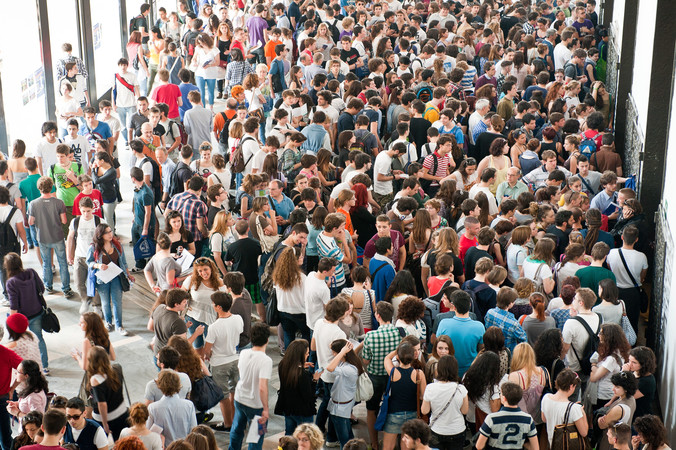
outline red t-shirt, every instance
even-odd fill
[[[586,139],[593,139],[595,142],[598,150],[602,145],[602,139],[603,135],[595,130],[586,130],[583,134],[583,140]]]
[[[468,239],[464,233],[460,238],[459,243],[459,257],[464,265],[464,258],[467,251],[470,248],[478,245],[478,241],[476,237],[472,240]]]
[[[173,83],[159,86],[153,91],[152,98],[156,103],[164,103],[168,105],[169,109],[168,118],[171,119],[179,118],[178,100],[182,95],[179,87]]]
[[[19,365],[23,360],[18,354],[2,345],[0,345],[0,395],[5,395],[9,393],[12,374],[12,369],[17,369]],[[52,447],[44,447],[48,449]]]
[[[59,446],[46,446],[39,444],[35,444],[33,445],[29,445],[21,447],[21,449],[30,450],[65,450],[63,447]]]
[[[103,203],[102,196],[99,190],[93,189],[91,194],[87,195],[81,192],[75,197],[73,205],[73,216],[80,216],[81,212],[79,208],[79,203],[82,198],[87,197],[91,199],[94,205],[93,210],[93,214],[98,215],[101,219],[103,216],[101,206]]]

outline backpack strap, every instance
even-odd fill
[[[379,271],[383,268],[389,264],[386,262],[385,261],[382,265],[377,268],[371,276],[373,278],[375,278],[375,276],[378,272]]]
[[[584,185],[585,185],[592,195],[592,196],[596,194],[590,185],[584,178],[585,177],[579,176],[580,179]]]
[[[2,225],[7,225],[11,219],[15,212],[18,208],[14,206],[13,206],[9,214],[6,219],[2,222]]]
[[[637,282],[630,270],[629,271],[628,265],[622,252],[622,249],[618,249],[619,254],[625,270],[633,284],[635,288],[640,290],[640,286]]]
[[[74,231],[77,236],[77,234],[79,226],[79,221],[80,223],[81,216],[76,216],[73,221]]]

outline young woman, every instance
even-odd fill
[[[208,180],[214,168],[212,160],[212,145],[207,141],[201,143],[198,150],[201,158],[191,162],[190,167],[194,173],[204,178],[205,183],[203,184],[202,197],[205,197],[206,190],[208,185]]]
[[[561,359],[561,355],[563,346],[562,333],[557,327],[543,332],[535,343],[534,348],[537,365],[546,368],[549,373],[549,377],[551,382],[552,392],[556,392],[556,386],[555,381],[559,373],[565,368],[565,364]]]
[[[542,423],[540,403],[542,392],[545,386],[547,380],[544,370],[536,365],[536,360],[534,351],[530,344],[526,343],[519,343],[514,350],[511,365],[511,371],[508,378],[509,381],[518,384],[523,390],[523,397],[519,405],[522,411],[529,413],[537,426]]]
[[[316,239],[319,234],[323,231],[325,218],[328,214],[328,210],[322,206],[316,206],[309,221],[308,230],[309,230],[308,241],[306,248],[306,256],[305,254],[307,269],[308,273],[312,271],[316,271],[319,259],[318,249]]]
[[[455,354],[455,350],[453,344],[449,336],[444,335],[440,335],[434,345],[432,350],[432,354],[429,358],[427,363],[428,367],[433,363],[438,362],[442,357],[447,355],[454,356]]]
[[[62,82],[60,87],[61,91],[61,96],[56,98],[56,109],[57,123],[59,128],[60,136],[63,137],[67,135],[67,125],[70,120],[71,119],[83,116],[82,108],[78,100],[73,97],[73,85],[69,82]]]
[[[512,355],[509,349],[505,347],[504,341],[505,343],[504,335],[501,329],[496,326],[490,326],[483,335],[484,347],[481,352],[494,352],[500,359],[499,371],[501,379],[509,373]]]
[[[161,30],[157,27],[151,27],[151,36],[148,41],[149,59],[148,68],[149,70],[147,92],[152,93],[153,84],[159,68],[160,60],[160,56],[165,47],[165,42],[162,36]]]
[[[429,277],[427,281],[426,294],[431,297],[436,297],[445,286],[452,286],[459,287],[458,283],[454,283],[452,269],[453,271],[453,260],[451,255],[443,254],[436,259],[435,268],[436,275]]]
[[[463,377],[463,383],[468,392],[468,397],[471,402],[467,419],[470,423],[474,423],[477,431],[479,430],[487,415],[500,409],[500,395],[498,385],[500,378],[500,359],[497,354],[490,352],[484,352],[478,355]]]
[[[205,33],[202,33],[196,37],[196,47],[191,66],[194,70],[196,82],[201,94],[204,105],[213,110],[216,80],[222,76],[222,70],[220,66],[220,53],[218,48],[214,44],[212,37]]]
[[[13,313],[7,317],[5,325],[9,339],[4,345],[7,348],[11,349],[24,360],[30,360],[37,361],[41,366],[41,361],[39,347],[37,338],[33,332],[28,328],[29,322],[27,318],[21,313]]]
[[[218,26],[217,32],[214,37],[215,41],[215,44],[219,50],[219,63],[220,67],[225,68],[230,54],[230,46],[233,39],[232,31],[226,22],[221,22]],[[227,91],[224,96],[224,79],[219,77],[217,84],[218,93],[216,98],[219,99],[228,97]]]
[[[116,162],[108,152],[97,152],[93,162],[92,160],[91,169],[92,179],[96,189],[100,190],[103,201],[102,209],[105,222],[110,225],[115,233],[115,210],[119,197],[119,187],[117,169],[114,164]],[[116,166],[119,167],[119,162]]]
[[[636,403],[633,396],[637,390],[637,382],[632,372],[623,372],[615,373],[610,379],[612,385],[612,391],[616,399],[608,407],[606,414],[602,415],[595,419],[595,427],[603,431],[619,422],[628,424],[632,423],[633,414],[636,407]],[[608,450],[614,448],[608,441],[606,433],[602,433],[596,448],[602,450]]]
[[[347,294],[338,294],[344,296],[349,305],[349,308],[345,316],[336,323],[344,332],[348,339],[353,342],[362,342],[365,336],[364,326],[359,315],[354,311],[354,304],[351,299]]]
[[[144,277],[155,294],[159,294],[161,291],[175,287],[184,280],[180,278],[181,272],[181,267],[176,261],[171,252],[171,241],[169,237],[165,232],[160,232],[157,238],[157,247],[156,254],[149,260],[144,269]]]
[[[204,334],[206,335],[208,328],[217,318],[211,299],[212,294],[219,291],[224,292],[226,291],[225,285],[219,275],[218,269],[213,261],[204,257],[200,257],[195,260],[192,274],[187,277],[183,283],[182,289],[190,292],[192,300],[189,310],[186,314],[186,321],[193,323],[188,329],[191,336],[201,324],[204,326]],[[201,334],[193,341],[193,345],[200,355],[204,344],[204,338]]]
[[[632,447],[638,449],[640,444],[644,444],[641,450],[671,450],[667,442],[667,431],[660,418],[654,415],[648,415],[636,419],[633,425],[638,434],[632,438]]]
[[[308,310],[306,310],[304,294],[307,276],[301,270],[294,248],[286,248],[281,253],[275,265],[272,276],[277,297],[278,307],[280,314],[280,322],[284,335],[284,343],[287,347],[295,338],[297,331],[301,332],[303,339],[310,341],[311,332],[306,323]]]
[[[170,41],[171,42],[165,43],[165,50],[162,54],[160,69],[168,69],[170,76],[170,83],[180,85],[181,81],[178,74],[184,66],[183,59],[179,53],[176,44]]]
[[[577,165],[578,159],[581,154],[579,150],[580,141],[580,137],[576,135],[569,135],[565,138],[563,146],[569,157],[564,163],[564,167],[570,171],[573,175],[577,173]]]
[[[448,226],[448,222],[445,218],[440,216],[441,207],[442,207],[441,203],[437,198],[428,200],[425,204],[425,208],[429,214],[430,218],[431,227],[431,231],[433,231]]]
[[[622,367],[629,358],[629,352],[631,348],[620,325],[613,323],[603,323],[599,335],[599,344],[598,349],[591,358],[592,368],[589,381],[598,383],[598,388],[596,409],[602,407],[614,397],[613,386],[611,379],[613,375],[622,371]]]
[[[100,295],[103,309],[104,317],[109,331],[113,329],[113,318],[117,332],[126,337],[128,333],[122,326],[122,288],[120,277],[126,276],[131,283],[135,281],[128,268],[123,248],[119,241],[114,237],[112,228],[105,223],[101,223],[96,227],[93,242],[88,251],[87,263],[90,270],[106,270],[109,264],[114,263],[122,269],[122,274],[105,284],[97,278],[96,289]]]
[[[336,167],[332,163],[333,152],[321,147],[317,153],[317,163],[318,175],[323,187],[328,188],[335,186],[338,182],[336,175]]]
[[[11,450],[18,450],[23,447],[35,444],[35,440],[38,432],[41,428],[43,415],[41,411],[32,411],[22,417],[21,422],[21,433],[13,439]]]
[[[562,260],[555,265],[553,269],[557,282],[557,292],[561,292],[563,281],[570,276],[574,276],[577,271],[578,270],[583,267],[580,263],[582,262],[585,256],[585,249],[584,245],[576,243],[570,243],[566,248],[565,254],[562,256]]]
[[[375,292],[371,288],[371,282],[369,269],[361,265],[357,265],[350,273],[353,283],[352,287],[343,288],[342,293],[349,296],[349,301],[352,306],[353,311],[359,316],[365,332],[369,331],[373,328],[372,317],[372,313],[375,309]]]
[[[312,423],[303,423],[298,425],[294,431],[292,436],[288,436],[295,441],[297,450],[322,450],[324,443],[324,438],[322,433],[318,426]],[[284,438],[280,438],[280,444],[284,450],[292,450],[291,446],[285,446],[281,442]]]
[[[482,159],[477,168],[477,173],[481,174],[485,168],[496,168],[495,180],[493,184],[489,186],[489,191],[495,195],[495,193],[499,184],[506,180],[506,176],[508,169],[513,165],[507,155],[510,150],[507,140],[503,138],[496,138],[491,144],[489,148],[489,155],[483,159]]]
[[[543,294],[539,292],[535,292],[530,295],[529,299],[533,312],[525,317],[522,322],[522,326],[528,337],[528,344],[533,346],[541,334],[547,330],[556,328],[556,321],[551,317],[545,315],[545,311],[547,300]]]
[[[430,214],[426,209],[419,209],[416,214],[413,220],[411,233],[409,237],[408,246],[408,252],[411,256],[412,260],[408,267],[416,281],[416,288],[420,296],[425,291],[421,277],[421,258],[430,246],[432,233],[432,226]]]
[[[341,214],[346,217],[345,230],[352,236],[353,240],[358,237],[355,233],[355,229],[354,229],[349,211],[356,206],[356,201],[354,192],[349,189],[345,189],[338,194],[338,198],[334,199],[334,205],[336,212]]]
[[[341,446],[344,447],[347,442],[354,437],[350,420],[356,396],[358,376],[365,372],[361,360],[353,350],[353,345],[349,340],[339,339],[331,342],[331,350],[334,356],[326,370],[334,375],[335,379],[331,391],[331,398],[328,405],[329,419],[332,423]]]
[[[191,381],[192,388],[198,380],[206,376],[210,376],[210,373],[205,363],[196,350],[184,336],[174,335],[168,340],[167,345],[174,348],[179,352],[180,356],[179,362],[175,369],[178,372],[182,372],[188,375]],[[197,422],[201,423],[214,416],[211,412],[197,411]]]
[[[255,191],[263,182],[262,178],[258,175],[253,174],[249,174],[245,176],[241,186],[237,192],[236,200],[236,204],[240,206],[240,212],[242,219],[248,220],[252,212],[251,206],[253,202]]]
[[[394,278],[390,284],[387,290],[383,301],[386,301],[392,304],[394,311],[393,318],[398,317],[398,309],[403,300],[410,296],[416,296],[415,282],[409,270],[403,270],[398,272],[397,272]]]
[[[421,274],[423,286],[427,286],[429,277],[437,275],[435,267],[437,259],[442,255],[447,254],[453,258],[453,275],[454,281],[461,285],[464,281],[463,265],[460,259],[457,255],[459,254],[459,242],[457,234],[452,228],[443,228],[439,230],[436,242],[431,248],[421,262]],[[445,308],[442,306],[441,312],[446,312]]]
[[[209,247],[211,251],[213,259],[221,273],[222,277],[227,271],[225,264],[224,257],[229,245],[237,240],[236,234],[234,230],[235,220],[231,213],[224,211],[219,211],[215,217],[213,225],[209,235]]]
[[[278,370],[280,386],[274,412],[277,416],[284,416],[285,424],[285,434],[290,436],[299,424],[313,422],[313,416],[316,414],[313,377],[307,370],[309,366],[307,360],[310,354],[308,341],[301,339],[295,339],[287,345],[284,355],[279,363]]]
[[[282,171],[279,171],[279,159],[276,153],[272,153],[267,155],[264,159],[262,169],[262,174],[266,174],[270,180],[278,180],[282,182],[286,188],[287,184],[287,180]]]
[[[166,218],[166,223],[164,233],[166,233],[171,242],[170,252],[175,255],[180,256],[182,251],[187,251],[193,255],[195,255],[195,246],[193,234],[185,228],[182,214],[177,211],[170,211]]]
[[[618,298],[619,291],[615,282],[611,279],[604,279],[599,282],[598,293],[598,297],[602,300],[600,304],[592,308],[593,311],[599,314],[603,317],[603,323],[606,324],[610,323],[620,325],[625,309],[624,302]]]
[[[131,405],[129,412],[129,427],[122,429],[120,433],[120,439],[129,436],[137,436],[142,442],[147,450],[162,450],[163,444],[161,435],[156,432],[149,430],[146,425],[149,415],[148,407],[144,404],[139,402]]]
[[[642,345],[631,350],[629,356],[629,360],[623,367],[623,371],[632,371],[637,379],[638,389],[634,396],[636,403],[636,410],[634,416],[635,419],[653,413],[652,408],[653,403],[656,393],[656,383],[654,375],[656,368],[656,358],[654,352],[649,348]]]
[[[403,328],[407,335],[414,335],[423,342],[426,341],[427,335],[427,330],[422,318],[426,307],[420,298],[413,296],[408,296],[399,305],[397,316],[397,320],[395,326]]]
[[[90,349],[89,362],[87,367],[88,387],[92,392],[93,400],[93,417],[104,429],[107,434],[112,434],[114,439],[117,440],[128,419],[128,410],[123,397],[123,381],[122,368],[118,365],[112,366],[107,351],[101,347],[95,346]]]
[[[352,190],[355,195],[355,204],[349,209],[351,221],[354,230],[357,235],[357,243],[361,248],[365,248],[370,238],[376,234],[376,217],[369,211],[369,194],[365,185],[361,183],[357,183],[352,186]]]
[[[26,158],[25,153],[26,147],[24,141],[17,139],[14,142],[11,156],[8,161],[8,167],[11,174],[10,179],[13,183],[18,184],[28,176],[28,172],[25,166],[25,162]]]
[[[580,382],[578,375],[571,370],[566,368],[561,371],[555,378],[556,393],[552,394],[547,394],[542,398],[541,407],[541,412],[542,418],[546,425],[550,447],[551,446],[555,428],[560,425],[574,424],[579,434],[583,437],[587,436],[589,429],[588,421],[583,408],[581,404],[570,402],[569,397],[574,394]]]
[[[244,89],[245,98],[248,105],[249,117],[257,117],[261,123],[264,123],[264,110],[262,106],[266,104],[266,100],[259,88],[260,81],[258,77],[255,73],[250,73],[244,79],[242,85]]]
[[[510,156],[512,165],[520,169],[521,170],[520,159],[523,154],[527,149],[526,143],[527,139],[527,136],[523,130],[518,129],[510,132],[509,135],[509,142],[511,143]]]
[[[556,245],[552,239],[546,238],[542,238],[536,243],[534,252],[523,261],[523,272],[525,277],[533,281],[536,287],[536,291],[546,295],[552,293],[556,283],[554,282],[551,266],[554,260],[553,253]]]
[[[230,61],[226,68],[225,83],[226,81],[226,89],[228,93],[231,91],[234,86],[241,85],[244,79],[248,74],[253,73],[253,69],[247,60],[245,61],[241,50],[237,48],[232,48],[230,54]]]
[[[97,346],[102,348],[108,352],[110,361],[114,361],[116,358],[114,348],[111,344],[108,331],[102,319],[95,312],[87,312],[81,316],[79,324],[81,329],[84,333],[84,338],[82,344],[82,350],[71,353],[71,356],[77,361],[79,366],[84,370],[88,367],[89,355],[91,348]]]
[[[527,248],[523,245],[531,238],[531,231],[529,227],[524,225],[516,227],[512,232],[511,239],[511,243],[507,249],[506,258],[508,273],[508,277],[511,283],[516,283],[519,278],[523,277],[523,264],[529,253]]]
[[[141,95],[146,96],[149,91],[147,85],[150,74],[142,46],[142,34],[138,31],[131,31],[128,42],[126,46],[127,58],[134,71],[138,78],[139,85],[141,89]]]
[[[434,382],[427,385],[424,393],[421,411],[424,414],[430,413],[430,426],[433,438],[436,440],[435,447],[441,450],[463,450],[465,442],[465,423],[464,416],[469,410],[469,402],[466,388],[460,382],[458,374],[458,363],[454,356],[446,354],[440,357],[436,367],[436,376]]]
[[[383,450],[393,450],[396,444],[396,439],[403,424],[409,420],[417,418],[419,408],[418,399],[423,397],[426,387],[426,380],[422,370],[414,369],[411,365],[415,358],[414,347],[407,343],[401,343],[398,348],[387,355],[384,361],[384,367],[390,377],[390,393],[387,416],[384,428]],[[395,367],[392,360],[396,354],[400,366]]]
[[[48,383],[37,362],[30,360],[24,360],[18,366],[16,372],[17,376],[16,381],[19,385],[19,389],[17,391],[18,401],[7,401],[7,411],[17,419],[20,419],[32,411],[37,411],[42,412],[46,410],[47,402]]]

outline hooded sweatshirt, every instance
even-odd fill
[[[29,268],[7,280],[6,284],[6,288],[11,310],[15,310],[24,315],[29,319],[39,314],[42,310],[42,304],[37,293],[43,293],[45,289],[43,282],[35,271]]]

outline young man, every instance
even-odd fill
[[[63,89],[66,84],[70,84],[72,87],[72,95],[75,100],[81,104],[79,105],[83,108],[90,104],[90,101],[85,77],[78,72],[78,68],[76,62],[70,62],[65,64],[66,74],[58,80],[58,91],[63,93]]]
[[[379,152],[375,160],[373,167],[374,178],[373,189],[373,198],[383,209],[394,197],[393,181],[402,178],[403,172],[400,170],[392,170],[392,163],[393,159],[406,152],[406,147],[404,143],[399,142],[387,150]]]
[[[175,370],[179,363],[181,357],[176,348],[165,346],[157,354],[157,366],[161,370]],[[163,394],[157,385],[157,379],[153,379],[146,384],[144,399],[146,406],[161,399]],[[186,398],[192,388],[192,384],[189,377],[186,373],[177,371],[180,380],[181,386],[180,390],[178,394],[180,398]]]
[[[121,58],[118,62],[118,73],[115,74],[115,81],[111,98],[113,111],[117,112],[120,118],[122,129],[122,134],[128,143],[127,120],[135,112],[136,100],[140,94],[140,89],[136,75],[128,70],[129,64],[127,58]]]
[[[90,162],[93,155],[89,141],[82,135],[78,134],[80,125],[77,119],[70,119],[67,124],[67,134],[63,139],[63,143],[69,147],[71,152],[72,158],[75,162],[80,163],[83,167],[83,171],[88,174],[91,174]]]
[[[72,213],[74,217],[80,216],[82,213],[79,206],[80,202],[83,198],[89,198],[92,202],[93,214],[103,219],[102,207],[103,203],[101,192],[98,190],[93,188],[93,181],[88,175],[82,174],[77,177],[77,181],[82,190],[80,192],[73,201]]]
[[[163,348],[167,345],[168,340],[175,335],[181,336],[187,338],[187,329],[186,324],[179,314],[186,310],[190,297],[189,293],[179,288],[174,288],[167,291],[166,305],[161,305],[153,311],[152,315],[153,321],[153,329],[155,337],[155,343],[154,348],[155,356]],[[188,340],[192,343],[197,337],[202,335],[204,331],[204,326],[200,325]]]
[[[135,137],[141,136],[141,126],[145,123],[149,121],[149,105],[147,97],[143,96],[139,96],[136,101],[137,111],[128,118],[127,124],[127,141],[128,143]]]
[[[228,431],[232,425],[234,409],[234,393],[239,377],[237,366],[239,357],[237,350],[241,334],[244,330],[243,319],[238,315],[233,315],[230,311],[232,304],[232,298],[228,293],[218,292],[211,295],[211,300],[218,319],[209,326],[210,330],[205,340],[204,355],[210,362],[212,375],[217,384],[223,391],[225,397],[219,404],[224,421],[211,427],[217,431]]]
[[[512,353],[516,345],[522,342],[527,342],[527,336],[521,325],[509,310],[513,307],[515,301],[518,296],[516,291],[512,288],[508,287],[502,287],[498,293],[495,307],[487,311],[484,321],[485,327],[495,326],[501,329],[505,339],[505,345]]]
[[[43,414],[42,424],[40,428],[44,434],[44,436],[39,444],[29,445],[22,447],[27,450],[66,450],[59,445],[66,431],[67,422],[65,413],[55,408],[50,408]]]
[[[373,288],[375,292],[376,302],[382,301],[388,288],[395,276],[395,265],[391,259],[392,251],[392,239],[389,237],[378,237],[374,245],[376,253],[370,261],[368,266]]]
[[[68,424],[63,438],[63,442],[69,444],[76,444],[82,450],[108,450],[108,438],[104,429],[101,425],[92,419],[85,418],[85,402],[77,396],[69,399],[66,405],[66,416],[68,420]]]
[[[47,174],[53,181],[56,188],[56,197],[64,202],[66,209],[67,220],[66,225],[71,221],[74,215],[73,210],[74,199],[79,195],[82,187],[77,177],[83,174],[83,168],[81,164],[71,161],[70,156],[70,148],[64,144],[59,144],[56,149],[57,163],[49,167]],[[64,230],[64,235],[68,232]]]
[[[494,265],[492,258],[484,257],[478,260],[474,268],[475,272],[475,277],[464,282],[462,288],[473,296],[473,302],[475,302],[475,307],[477,315],[477,319],[483,322],[485,316],[490,309],[496,307],[496,292],[489,285],[486,281],[487,274],[493,269]]]
[[[223,259],[227,262],[232,262],[231,270],[239,272],[243,275],[245,279],[244,286],[250,295],[259,317],[265,317],[265,307],[262,303],[260,281],[258,277],[258,259],[262,252],[260,244],[258,241],[249,236],[249,226],[247,220],[238,220],[235,225],[235,230],[239,238],[229,246]]]
[[[423,166],[421,178],[425,180],[428,186],[426,190],[427,194],[433,197],[438,191],[440,187],[440,182],[450,174],[456,166],[450,155],[453,147],[453,139],[447,134],[439,137],[437,141],[437,145],[434,151],[431,155],[426,156],[423,162]]]
[[[395,271],[403,270],[406,262],[406,250],[404,236],[398,231],[392,229],[389,217],[385,213],[376,217],[376,226],[377,234],[372,237],[366,244],[364,252],[364,266],[369,267],[371,258],[376,254],[375,242],[382,237],[390,237],[392,244],[392,254],[390,257],[394,265]]]
[[[615,172],[607,171],[601,175],[600,184],[604,189],[598,193],[591,199],[590,208],[595,208],[601,211],[603,215],[607,215],[609,220],[616,220],[619,215],[619,209],[617,205],[617,186],[618,178]]]
[[[557,239],[557,246],[554,253],[556,260],[559,260],[561,255],[565,254],[565,250],[569,242],[569,235],[574,221],[573,212],[566,210],[559,210],[555,216],[555,224],[550,225],[546,230],[547,233],[554,235]]]
[[[474,217],[470,216],[465,218],[464,225],[464,229],[465,231],[459,240],[459,256],[462,261],[464,261],[467,251],[472,247],[478,245],[477,237],[480,230],[481,226],[478,219]]]
[[[148,405],[149,418],[147,424],[150,428],[155,424],[161,428],[160,434],[167,445],[176,440],[185,438],[197,424],[195,407],[192,401],[180,397],[181,383],[178,373],[170,369],[162,369],[157,378],[157,386],[163,394],[161,399]]]
[[[269,391],[269,381],[272,375],[272,359],[265,354],[270,334],[269,326],[261,322],[251,325],[251,339],[253,348],[241,351],[238,366],[240,378],[235,389],[234,404],[235,412],[230,437],[229,450],[240,450],[247,426],[259,427],[260,440],[256,443],[249,444],[251,450],[261,450],[269,417],[268,395]],[[257,424],[252,422],[255,415],[260,416]]]
[[[326,427],[326,423],[329,413],[328,408],[331,397],[331,391],[335,378],[335,374],[326,370],[334,356],[331,347],[331,343],[338,339],[346,339],[347,337],[344,331],[338,326],[338,322],[345,316],[349,308],[348,302],[342,298],[334,298],[326,304],[326,310],[325,315],[314,324],[314,331],[311,343],[311,350],[317,352],[317,372],[321,373],[320,377],[322,388],[322,400],[318,409],[315,423],[322,431],[326,436],[327,442],[334,442],[338,441],[332,421],[329,422],[328,431]]]
[[[592,311],[592,309],[597,299],[595,292],[591,289],[585,287],[577,289],[572,305],[577,312],[576,316],[567,320],[564,325],[562,334],[563,338],[563,347],[562,354],[565,354],[565,360],[567,367],[576,372],[584,382],[589,377],[590,373],[583,373],[579,358],[584,358],[584,350],[590,338],[589,334],[581,321],[584,321],[593,332],[598,335],[603,321],[601,315]]]
[[[93,107],[89,106],[83,109],[84,117],[84,121],[78,133],[88,139],[89,145],[88,151],[93,151],[97,141],[102,139],[108,141],[110,152],[114,147],[115,141],[111,130],[108,124],[96,118],[96,111]]]
[[[86,287],[88,268],[86,261],[89,248],[93,240],[96,228],[102,221],[100,217],[93,214],[94,204],[91,198],[87,197],[82,197],[78,203],[78,217],[75,217],[70,223],[66,246],[68,262],[70,265],[75,267],[74,272],[75,280],[82,302],[80,309],[80,314],[83,314],[89,310],[90,306],[93,306],[95,311],[101,311],[101,304],[99,294],[97,290],[94,298],[88,296]]]
[[[505,81],[502,86],[502,91],[505,95],[500,101],[497,106],[497,113],[504,121],[508,121],[512,117],[514,113],[514,100],[518,94],[517,90],[517,86],[515,82],[509,81]]]
[[[270,204],[275,213],[275,218],[278,230],[278,233],[282,233],[285,227],[289,225],[289,216],[295,206],[292,200],[284,194],[284,184],[279,180],[271,180],[268,187]]]
[[[557,166],[557,154],[552,150],[544,150],[541,155],[542,164],[541,168],[534,169],[523,177],[522,180],[525,183],[534,191],[546,185],[550,174],[556,170],[562,171],[566,179],[567,178],[573,175],[570,172],[562,166]]]
[[[430,450],[429,446],[431,434],[430,425],[419,419],[413,419],[404,423],[401,428],[401,432],[402,436],[401,440],[403,448],[407,450]],[[444,5],[448,5],[445,2]]]
[[[207,219],[209,230],[213,227],[216,215],[218,212],[227,210],[225,202],[227,202],[228,196],[227,190],[220,184],[214,184],[207,189],[207,197],[210,202],[207,215],[208,221]],[[226,273],[223,269],[222,273]]]
[[[190,102],[188,98],[188,94],[193,91],[198,91],[199,93],[199,88],[195,85],[190,83],[191,76],[191,72],[186,68],[182,68],[179,72],[179,78],[181,82],[178,86],[180,90],[181,94],[181,106],[179,106],[179,110],[180,120],[183,121],[185,113],[192,108],[192,104]]]
[[[470,217],[478,218],[480,216],[481,210],[478,206],[478,204],[475,200],[467,198],[461,204],[460,209],[462,213],[456,225],[455,230],[458,235],[464,234],[465,230],[465,223],[467,218]]]
[[[27,218],[30,202],[41,196],[40,192],[37,187],[37,183],[40,178],[37,161],[33,158],[28,157],[25,161],[25,165],[29,175],[19,183],[19,188],[24,204],[24,211],[22,211]],[[37,233],[34,226],[28,226],[27,231],[28,248],[31,249],[38,246]],[[35,248],[39,263],[42,264],[39,248]]]
[[[213,113],[202,105],[201,95],[199,91],[192,91],[188,93],[188,99],[192,107],[185,113],[183,119],[186,132],[189,137],[188,142],[194,149],[198,149],[203,142],[211,142],[211,131],[213,127]]]
[[[133,208],[134,218],[131,231],[132,237],[132,242],[136,243],[141,237],[148,236],[150,231],[155,229],[155,215],[153,211],[154,203],[152,190],[144,181],[144,173],[139,167],[133,167],[130,172],[130,176],[134,187]],[[146,263],[145,259],[136,260],[136,264],[133,271],[137,273],[142,271]]]
[[[153,90],[151,97],[153,104],[165,103],[170,108],[167,117],[170,119],[179,119],[179,109],[182,105],[182,93],[180,89],[177,85],[170,83],[170,72],[166,69],[160,69],[157,74],[160,82]]]
[[[397,348],[402,339],[398,329],[392,323],[394,309],[390,303],[380,301],[376,305],[375,317],[379,325],[377,329],[367,332],[364,341],[361,355],[366,366],[366,371],[373,384],[373,396],[366,402],[368,430],[372,448],[379,448],[378,433],[375,429],[375,424],[383,395],[387,386],[389,375],[385,369],[384,364],[385,356]]]
[[[632,447],[630,445],[632,437],[631,435],[632,433],[631,426],[625,423],[620,422],[613,426],[609,426],[607,430],[607,434],[608,442],[613,446],[612,449],[623,450],[631,450]]]
[[[390,211],[388,211],[387,215],[392,225],[392,228],[404,234],[409,232],[414,219],[412,213],[418,209],[418,202],[411,197],[401,197],[393,202]]]
[[[35,227],[43,264],[43,278],[47,293],[52,294],[57,293],[53,288],[53,277],[51,261],[51,250],[53,249],[56,254],[59,265],[59,272],[63,291],[65,298],[72,298],[74,294],[70,287],[70,277],[68,269],[63,227],[55,226],[57,224],[67,225],[66,208],[64,202],[53,195],[51,190],[54,186],[52,178],[48,177],[40,177],[37,186],[41,194],[40,198],[33,200],[30,204],[28,212],[30,225]]]
[[[325,312],[325,305],[331,300],[331,293],[327,284],[335,274],[336,267],[339,263],[333,258],[321,258],[317,265],[317,270],[309,273],[305,283],[305,308],[302,313],[298,313],[299,316],[305,315],[307,327],[313,331],[315,323],[323,317]],[[288,343],[285,341],[285,347],[289,345],[291,338]],[[283,327],[285,330],[289,327]],[[287,333],[284,334],[286,339]]]
[[[469,248],[465,255],[463,263],[465,271],[465,280],[472,280],[475,276],[475,266],[479,259],[486,257],[493,261],[493,258],[488,251],[489,247],[495,238],[495,231],[488,227],[482,227],[477,234],[477,245]]]
[[[58,145],[62,143],[62,140],[57,138],[58,132],[58,128],[56,122],[47,121],[43,123],[41,131],[43,138],[37,145],[35,153],[35,157],[37,161],[39,174],[43,175],[47,173],[50,166],[57,162],[55,150]]]
[[[527,440],[529,448],[538,449],[538,439],[536,426],[531,416],[519,408],[518,403],[523,399],[523,390],[517,383],[507,382],[501,385],[501,401],[502,407],[500,411],[489,414],[480,429],[480,433],[476,445],[478,450],[486,448],[515,449],[522,449]],[[510,436],[515,437],[510,440]]]
[[[114,157],[118,157],[117,148],[117,144],[122,128],[121,122],[116,117],[112,115],[112,103],[107,100],[102,100],[99,104],[99,109],[100,111],[96,119],[108,125],[111,131],[112,137],[109,141],[110,145],[110,151]],[[88,172],[88,166],[84,163],[86,169]]]
[[[324,225],[324,229],[317,237],[317,246],[319,257],[334,258],[338,263],[335,272],[335,280],[332,281],[332,296],[335,296],[346,285],[346,277],[343,262],[351,261],[351,256],[345,229],[345,216],[339,213],[332,213],[325,218]]]
[[[594,291],[598,290],[599,282],[604,279],[609,278],[616,282],[616,278],[614,272],[603,267],[603,266],[610,251],[609,245],[601,241],[594,244],[591,252],[592,262],[589,266],[583,267],[579,269],[575,272],[575,276],[579,278],[581,287],[588,288]],[[614,270],[617,270],[618,267],[616,263]]]
[[[251,327],[252,317],[251,313],[253,303],[249,291],[245,289],[245,277],[241,272],[231,271],[223,276],[224,284],[226,288],[226,292],[232,297],[233,301],[230,312],[241,317],[243,322],[243,330],[240,334],[237,349],[238,353],[247,348],[251,348]]]

